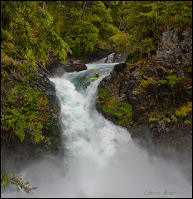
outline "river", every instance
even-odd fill
[[[62,162],[62,166],[58,162],[57,158],[49,157],[33,163],[22,171],[21,175],[30,182],[32,186],[38,187],[37,191],[33,191],[33,195],[26,195],[22,190],[19,194],[11,188],[1,194],[3,198],[10,197],[14,198],[21,197],[27,197],[68,198],[90,198],[94,197],[103,198],[108,197],[119,198],[123,197],[128,198],[134,197],[149,198],[162,198],[191,197],[192,193],[192,186],[182,171],[183,165],[176,165],[176,162],[165,160],[160,157],[152,156],[143,148],[139,147],[131,138],[129,132],[124,128],[115,125],[111,122],[105,119],[96,109],[97,87],[101,80],[111,72],[116,63],[87,64],[88,69],[84,71],[69,73],[65,73],[61,78],[49,78],[55,84],[56,92],[59,98],[61,105],[61,117],[64,128],[63,133],[65,136],[65,156]],[[103,76],[94,81],[89,80],[93,76],[94,70]]]

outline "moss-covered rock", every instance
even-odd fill
[[[183,51],[183,48],[185,40],[190,39],[191,40],[190,34],[186,32],[176,33],[171,31],[168,33],[164,33],[161,39],[160,47],[157,51],[157,54],[148,59],[141,60],[133,64],[127,61],[123,64],[119,64],[115,66],[110,75],[103,79],[98,86],[98,94],[97,109],[108,119],[119,125],[127,127],[133,138],[144,139],[145,134],[153,143],[160,147],[174,148],[191,157],[192,137],[192,125],[191,121],[192,99],[192,75],[191,59],[188,55],[192,53],[191,41],[187,46],[188,51]],[[130,123],[128,119],[125,123],[120,122],[120,113],[118,108],[115,107],[118,105],[128,104],[124,117],[130,118]],[[179,42],[178,38],[179,34],[184,35]],[[112,103],[114,99],[118,99],[116,103]],[[132,106],[132,115],[129,111]],[[164,53],[169,49],[170,53]],[[166,40],[166,35],[169,38]],[[181,57],[183,59],[177,59]]]

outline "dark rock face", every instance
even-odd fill
[[[185,106],[192,101],[192,57],[192,33],[186,31],[177,33],[171,30],[163,33],[161,38],[159,47],[156,52],[156,55],[147,60],[143,60],[131,65],[127,61],[123,64],[116,65],[108,77],[104,78],[99,84],[98,89],[107,88],[110,98],[117,97],[120,103],[127,102],[132,105],[133,112],[132,115],[133,125],[125,125],[134,139],[147,140],[144,142],[154,144],[159,148],[164,148],[173,149],[179,151],[184,155],[191,159],[192,153],[192,123],[186,124],[187,120],[191,121],[191,111],[184,117],[178,117],[176,122],[170,119],[175,116],[175,111],[180,109],[180,107]],[[97,103],[97,110],[102,113],[104,117],[118,124],[118,118],[111,114],[104,111],[102,106]],[[180,82],[176,82],[172,85],[173,80],[169,81],[166,77],[170,77],[180,78]],[[150,117],[154,117],[155,121],[149,121]]]
[[[68,66],[65,66],[65,72],[71,72],[78,71],[87,70],[87,69],[86,65],[82,62],[78,60],[74,61],[69,61],[71,62],[66,65]]]
[[[185,31],[183,32],[175,32],[172,30],[164,32],[161,40],[161,44],[156,52],[156,58],[157,64],[163,65],[166,69],[176,68],[176,64],[181,64],[185,62],[190,61],[191,63],[192,49],[192,34],[191,30],[190,32]]]
[[[46,68],[53,76],[57,76],[61,77],[65,72],[64,65],[61,59],[57,57],[50,56],[48,63],[46,63]]]
[[[85,64],[79,60],[71,61],[73,60],[68,60],[65,62],[60,59],[56,57],[51,57],[49,60],[49,61],[46,65],[47,70],[54,76],[56,76],[60,77],[66,72],[71,72],[78,71],[87,70],[87,68]]]
[[[100,48],[96,48],[92,54],[91,52],[91,54],[84,57],[83,60],[84,63],[91,63],[99,60],[103,58],[108,56],[109,54],[109,50],[101,50]]]
[[[96,49],[92,54],[87,56],[83,58],[83,62],[86,63],[98,62],[98,61],[102,59],[104,63],[120,63],[125,61],[126,59],[126,51],[120,52],[122,53],[116,53],[118,52],[108,50]]]

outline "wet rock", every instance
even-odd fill
[[[65,66],[65,72],[71,72],[78,71],[87,70],[87,68],[85,64],[83,63],[78,62],[80,61],[75,61],[73,62],[72,62],[66,65],[68,66]]]
[[[113,70],[117,72],[119,72],[123,71],[124,68],[127,67],[126,63],[121,63],[116,65],[115,65]]]
[[[191,32],[184,31],[182,32],[174,32],[172,29],[164,32],[160,39],[159,47],[156,52],[156,56],[151,58],[147,61],[141,61],[134,64],[130,64],[128,63],[116,65],[110,74],[110,75],[103,79],[97,88],[107,88],[110,98],[118,97],[120,103],[126,102],[132,105],[133,114],[132,115],[133,124],[127,125],[126,126],[133,138],[142,139],[148,145],[149,142],[154,144],[159,148],[172,148],[188,154],[191,156],[191,152],[189,150],[191,147],[191,131],[192,125],[184,125],[184,118],[178,118],[178,122],[168,122],[164,121],[164,117],[168,118],[172,115],[161,115],[165,112],[168,112],[179,109],[183,105],[192,100],[192,74],[191,66],[192,67],[191,59],[192,49],[192,37]],[[109,113],[105,113],[102,106],[97,108],[105,117],[116,124],[118,124],[118,119]],[[181,78],[181,82],[177,83],[172,86],[165,77],[173,75]],[[156,120],[150,123],[148,113],[156,113],[158,110],[163,112],[154,117]],[[150,82],[151,78],[155,80],[153,83]],[[144,86],[142,83],[150,83]],[[175,111],[171,114],[175,115]]]

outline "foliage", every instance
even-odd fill
[[[177,122],[178,121],[176,117],[173,115],[171,117],[172,121]]]
[[[54,101],[53,105],[53,109],[54,113],[57,113],[58,109],[56,103]]]
[[[172,88],[181,81],[181,78],[176,76],[177,75],[170,75],[172,76],[167,76],[166,78],[168,81],[168,83]],[[162,83],[163,83],[163,82],[162,81]]]
[[[126,33],[122,31],[118,33],[109,38],[110,43],[112,47],[113,48],[117,50],[119,52],[120,52],[126,49],[126,47],[127,49],[129,45],[128,44],[129,35]],[[126,43],[127,45],[127,46],[125,45]]]
[[[119,124],[124,126],[130,124],[134,123],[133,122],[131,118],[132,114],[132,108],[131,104],[130,104],[126,101],[121,104],[120,103],[117,97],[112,97],[114,98],[110,99],[109,94],[107,89],[103,87],[98,90],[98,103],[100,107],[102,106],[104,112],[106,112],[111,114],[117,118]]]
[[[7,96],[7,101],[10,105],[11,108],[7,107],[6,112],[1,114],[2,120],[2,129],[6,131],[11,131],[10,137],[16,135],[20,137],[21,143],[24,139],[25,135],[25,131],[27,128],[33,131],[34,138],[34,142],[37,143],[44,139],[44,137],[42,133],[43,124],[47,122],[47,118],[44,115],[42,111],[48,111],[46,106],[48,102],[47,98],[37,89],[22,84],[18,84],[16,87],[11,90],[11,94]],[[16,104],[21,103],[21,99],[22,101],[22,106],[20,107],[16,106]]]
[[[158,40],[161,32],[169,27],[170,27],[177,31],[182,30],[192,30],[192,1],[178,1],[177,3],[174,1],[167,2],[161,1],[124,1],[116,3],[108,3],[108,6],[110,6],[114,25],[119,28],[120,31],[124,31],[126,34],[130,35],[127,39],[125,43],[127,47],[127,55],[129,60],[132,59],[134,60],[134,57],[141,58],[146,57],[150,53],[155,53],[155,49],[157,46]],[[122,39],[125,40],[125,38]]]
[[[192,102],[188,102],[187,104],[181,107],[177,110],[176,110],[175,114],[177,115],[175,116],[182,117],[188,116],[187,115],[188,113],[192,111]]]
[[[11,185],[12,184],[16,186],[17,190],[18,191],[23,190],[27,193],[25,194],[30,194],[32,195],[31,191],[38,189],[35,187],[30,187],[30,183],[28,181],[26,182],[22,179],[23,178],[19,176],[15,176],[14,173],[11,177],[9,174],[9,172],[5,172],[7,173],[1,173],[1,188],[5,189],[6,187]]]
[[[140,86],[144,87],[145,88],[152,84],[157,84],[157,82],[154,78],[150,77],[149,76],[147,80],[140,80]]]
[[[192,122],[188,120],[186,120],[185,119],[184,124],[190,125]]]
[[[67,57],[67,53],[71,51],[70,50],[67,44],[63,40],[60,36],[58,36],[52,28],[53,18],[50,13],[41,8],[36,1],[29,1],[25,2],[21,1],[1,1],[1,31],[3,46],[5,46],[6,42],[11,41],[11,39],[14,44],[14,49],[12,55],[14,57],[22,56],[28,59],[35,59],[38,61],[46,61],[48,52],[51,51],[61,57],[65,59]]]
[[[155,52],[160,34],[169,27],[177,31],[187,30],[191,30],[192,26],[192,1],[165,1],[161,1],[43,1],[1,1],[1,64],[2,68],[1,72],[2,78],[2,119],[3,139],[12,139],[15,135],[19,137],[22,142],[25,138],[25,133],[29,130],[33,135],[34,142],[37,143],[48,138],[42,134],[42,130],[46,125],[49,119],[48,114],[48,100],[44,95],[41,90],[37,90],[34,86],[38,78],[38,73],[36,69],[36,61],[40,62],[45,67],[50,54],[63,58],[65,66],[65,58],[70,58],[81,59],[99,49],[119,52],[126,51],[130,63],[134,63],[140,59],[146,57]],[[110,98],[107,90],[101,89],[98,94],[99,96],[98,101],[105,111],[110,112],[119,119],[121,124],[131,123],[132,106],[128,104],[120,104],[116,97]],[[172,88],[182,80],[178,77],[174,75],[166,77],[161,83],[168,83]],[[152,78],[141,80],[140,85],[144,88],[152,84],[157,84],[156,80]],[[187,112],[188,107],[176,110],[176,116],[183,117]],[[174,116],[171,120],[176,122],[177,118]]]
[[[171,122],[170,118],[165,117],[164,119],[163,117],[163,120],[166,124],[166,122],[170,123]]]
[[[158,121],[158,118],[154,117],[150,117],[149,119],[149,123],[150,122]]]
[[[1,113],[2,129],[2,139],[7,139],[9,143],[15,136],[19,137],[21,142],[25,139],[25,135],[27,130],[31,131],[33,136],[33,142],[37,143],[44,139],[42,132],[43,127],[47,122],[49,117],[47,104],[48,104],[48,100],[41,90],[33,87],[38,78],[38,74],[36,70],[36,65],[34,61],[24,63],[16,62],[5,54],[3,53],[2,57],[2,61],[3,65],[2,70],[6,75],[3,76],[1,80],[2,86],[2,109]]]
[[[107,89],[103,87],[103,88],[98,89],[98,101],[99,105],[104,104],[108,101],[109,97],[109,94]]]
[[[141,41],[142,45],[142,49],[143,48],[145,53],[149,53],[155,50],[155,45],[154,47],[152,38],[145,38],[145,39]]]
[[[150,53],[154,53],[156,48],[159,36],[162,31],[168,27],[178,30],[190,30],[192,27],[192,1],[169,2],[155,1],[76,1],[72,2],[66,1],[49,1],[45,2],[37,1],[1,1],[1,31],[2,41],[6,43],[12,40],[15,46],[12,56],[17,57],[20,55],[41,61],[47,61],[48,55],[51,51],[61,57],[66,58],[67,55],[76,58],[80,58],[93,52],[97,48],[113,50],[120,52],[125,49],[129,58],[134,60],[138,58],[146,57]]]

